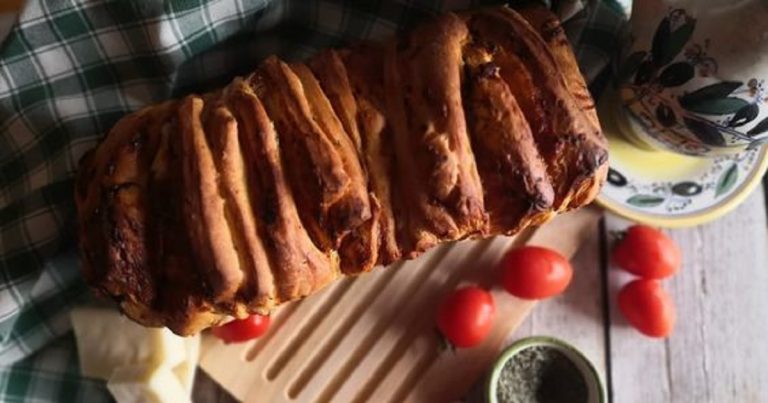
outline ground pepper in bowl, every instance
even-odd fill
[[[582,374],[574,363],[564,354],[557,349],[546,345],[534,345],[518,352],[505,363],[499,375],[496,393],[498,402],[503,403],[586,403],[588,398],[588,386]]]

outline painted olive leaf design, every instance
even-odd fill
[[[651,60],[646,60],[639,65],[637,73],[635,76],[634,83],[636,85],[643,85],[651,81],[651,79],[655,76],[656,72],[656,68]]]
[[[755,119],[758,115],[759,111],[759,107],[755,104],[750,104],[744,107],[743,107],[737,111],[727,126],[734,127],[738,127],[748,123]]]
[[[704,143],[711,146],[725,146],[725,140],[718,128],[710,124],[711,123],[685,117],[683,119],[686,126],[696,137]]]
[[[716,184],[715,191],[715,197],[719,197],[724,194],[728,192],[736,184],[738,177],[738,169],[737,164],[733,164],[730,168],[725,171],[719,178]]]
[[[679,97],[679,102],[682,107],[692,112],[704,114],[717,115],[734,113],[750,104],[746,101],[736,97],[729,97],[730,94],[742,85],[742,82],[734,81],[725,81],[703,87],[697,90]]]
[[[617,76],[618,82],[624,82],[628,80],[631,76],[637,72],[640,65],[649,53],[645,51],[636,51],[629,55],[626,59],[622,64],[618,71]]]
[[[677,62],[666,67],[659,76],[659,83],[665,87],[676,87],[684,84],[694,77],[695,72],[693,66],[687,62]]]
[[[726,97],[717,99],[705,100],[694,103],[683,103],[681,100],[681,105],[687,110],[696,113],[711,115],[722,115],[734,113],[750,104],[747,101],[736,97]]]
[[[727,97],[743,84],[742,82],[736,81],[725,81],[705,86],[680,97],[681,104],[687,104],[691,105],[710,100],[719,99]]]
[[[639,207],[654,207],[659,205],[664,202],[664,198],[662,197],[651,195],[637,194],[639,195],[634,195],[627,199],[626,202],[631,205]]]
[[[665,17],[660,22],[654,34],[652,41],[652,46],[651,51],[654,62],[657,66],[662,66],[661,59],[662,61],[665,44],[669,39],[671,34],[671,23],[669,17]]]
[[[751,129],[747,131],[747,135],[753,136],[761,134],[767,131],[768,131],[768,117],[767,117],[763,119]]]
[[[689,40],[695,28],[695,19],[689,19],[674,31],[671,31],[671,22],[669,17],[665,17],[660,23],[654,35],[652,42],[652,58],[655,65],[659,67],[669,64],[680,52]]]
[[[691,37],[695,28],[696,20],[690,19],[680,27],[672,33],[665,47],[664,57],[662,60],[663,64],[667,64],[673,60],[682,50]]]
[[[657,119],[663,126],[668,127],[674,126],[677,122],[677,118],[673,110],[668,106],[666,104],[660,103],[655,110],[655,114]]]

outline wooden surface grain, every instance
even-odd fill
[[[630,328],[616,309],[615,299],[618,289],[633,277],[609,265],[608,256],[612,242],[612,232],[623,229],[631,223],[607,213],[573,260],[575,275],[572,285],[563,295],[539,304],[518,330],[508,338],[508,342],[531,335],[550,335],[564,339],[581,349],[595,364],[606,383],[612,401],[624,403],[645,402],[689,403],[768,402],[768,345],[764,341],[768,328],[768,224],[766,218],[766,201],[763,189],[757,189],[739,208],[715,222],[691,228],[667,231],[680,244],[685,262],[679,274],[664,283],[677,305],[678,319],[673,336],[665,340],[649,339]],[[229,402],[233,401],[202,373],[195,388],[195,402]],[[478,381],[467,397],[468,402],[483,402],[482,381]]]
[[[665,284],[677,304],[678,319],[674,334],[667,340],[660,341],[644,338],[627,326],[616,310],[614,304],[610,304],[610,334],[607,349],[609,354],[612,392],[616,402],[768,402],[768,345],[764,342],[768,329],[768,292],[768,231],[763,191],[758,190],[739,208],[720,220],[693,228],[669,231],[683,249],[684,263],[681,272]],[[612,302],[619,285],[626,281],[625,275],[610,267],[607,278]],[[608,230],[624,228],[626,221],[609,217],[605,222]]]

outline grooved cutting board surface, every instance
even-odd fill
[[[569,258],[575,253],[584,238],[596,225],[600,214],[589,208],[561,216],[542,227],[528,230],[514,237],[497,237],[480,241],[464,241],[443,245],[414,260],[375,270],[362,276],[342,280],[313,296],[281,307],[274,313],[271,329],[265,336],[250,343],[226,345],[209,335],[203,338],[200,366],[235,397],[248,402],[401,402],[405,401],[446,402],[461,398],[475,381],[485,373],[502,347],[506,338],[522,321],[535,303],[516,299],[494,284],[495,265],[505,250],[514,245],[533,244],[553,248]],[[492,332],[480,346],[455,351],[443,350],[434,326],[436,307],[442,295],[463,283],[477,283],[490,289],[495,298],[497,314]]]

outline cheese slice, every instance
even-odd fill
[[[114,310],[88,307],[80,307],[73,309],[70,315],[76,338],[82,376],[108,380],[115,368],[138,363],[158,365],[163,364],[170,368],[177,366],[186,360],[187,348],[184,339],[175,335],[165,328],[146,328],[131,321]]]
[[[171,369],[166,365],[152,365],[141,364],[137,365],[117,367],[107,382],[107,388],[118,403],[184,403],[191,402],[188,392]]]
[[[199,356],[200,336],[184,338],[174,335],[168,329],[147,328],[130,321],[116,311],[108,309],[78,307],[71,312],[71,320],[76,337],[82,375],[107,380],[108,388],[118,402],[189,402],[192,390]]]
[[[186,354],[186,359],[181,363],[173,367],[173,371],[181,383],[186,389],[191,394],[193,388],[195,375],[198,361],[201,339],[198,335],[193,337],[188,337],[184,339]]]

